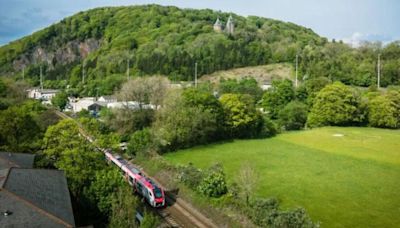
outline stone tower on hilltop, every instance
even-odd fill
[[[222,32],[223,29],[222,24],[219,18],[220,17],[218,17],[213,27],[214,29],[214,31],[218,32]]]
[[[232,35],[234,34],[234,24],[233,17],[230,15],[226,24],[225,29],[222,22],[219,17],[217,18],[216,22],[215,22],[213,27],[214,31],[219,32],[225,31],[227,34]]]
[[[225,30],[229,35],[233,35],[234,33],[234,22],[232,16],[230,15],[227,22]]]

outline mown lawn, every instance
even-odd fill
[[[330,127],[304,131],[285,133],[273,138],[260,140],[239,140],[232,142],[198,147],[165,155],[166,159],[173,163],[185,164],[192,162],[196,167],[205,168],[217,162],[222,163],[225,171],[230,182],[235,180],[235,176],[244,163],[250,163],[259,174],[259,184],[254,195],[265,197],[276,197],[280,200],[284,207],[291,208],[298,206],[305,207],[313,220],[321,221],[321,227],[400,227],[400,131],[368,128],[348,128]]]

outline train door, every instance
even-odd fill
[[[129,175],[128,176],[128,182],[132,187],[134,184],[134,178]]]

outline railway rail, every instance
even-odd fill
[[[163,219],[165,223],[161,227],[187,227],[210,228],[214,228],[219,227],[208,218],[202,214],[191,205],[185,201],[178,197],[173,195],[156,179],[147,174],[143,168],[137,166],[145,176],[149,177],[159,186],[165,191],[166,206],[161,208],[153,208],[154,211],[160,215]],[[94,138],[84,130],[82,126],[78,123],[80,134],[87,140],[91,143],[94,143]],[[55,111],[58,116],[64,119],[70,119],[75,120],[66,114],[59,111]],[[128,163],[130,165],[134,165],[129,161],[125,160],[124,162]],[[107,151],[103,148],[99,148],[100,151]]]

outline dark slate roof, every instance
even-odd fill
[[[73,212],[66,179],[63,171],[38,169],[31,169],[11,168],[8,174],[7,178],[3,184],[3,189],[7,192],[29,205],[28,207],[33,208],[55,221],[60,221],[65,224],[69,224],[69,226],[75,226]],[[30,217],[20,218],[28,221]],[[5,200],[0,197],[0,204],[4,204],[1,200]],[[23,210],[25,209],[21,208],[19,209]],[[1,226],[1,220],[0,222],[0,228]]]
[[[0,152],[0,169],[2,169],[14,167],[27,168],[32,168],[33,166],[35,154],[19,153]]]
[[[57,228],[66,226],[47,216],[44,216],[43,213],[28,205],[23,201],[19,200],[18,198],[11,194],[5,191],[0,191],[0,227],[24,228],[27,227],[37,228],[46,227]],[[6,216],[2,215],[5,211],[9,211],[10,215]]]
[[[3,184],[4,183],[6,178],[7,178],[7,176],[9,169],[0,169],[0,189],[2,188]]]

